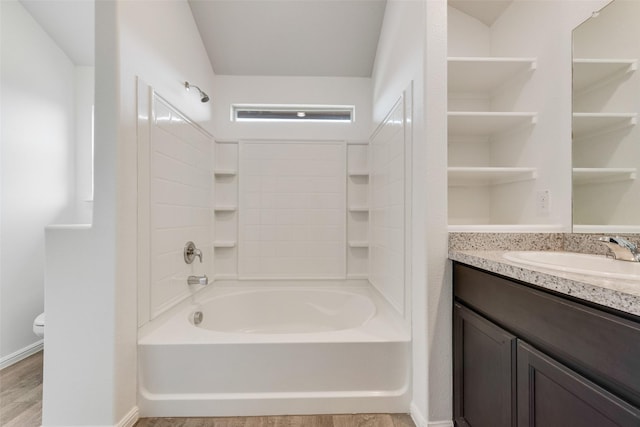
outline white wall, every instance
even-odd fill
[[[13,354],[24,350],[38,341],[31,329],[35,316],[44,311],[44,227],[50,223],[75,222],[75,153],[75,89],[74,64],[17,1],[1,1],[1,103],[2,140],[1,199],[0,318],[0,366]]]
[[[93,204],[93,124],[95,75],[95,66],[76,66],[75,71],[75,109],[76,127],[76,172],[75,176],[77,207],[77,223],[88,224],[92,222]]]
[[[140,77],[178,109],[211,131],[211,104],[202,104],[198,97],[184,89],[183,82],[187,79],[212,95],[213,74],[187,2],[180,1],[139,2],[135,1],[96,2],[96,106],[94,224],[91,230],[50,230],[51,265],[56,267],[51,276],[52,291],[57,294],[47,312],[58,313],[51,325],[47,318],[47,329],[56,335],[56,345],[45,359],[43,425],[114,425],[119,422],[131,426],[136,417],[137,271],[137,212],[136,75]],[[69,297],[65,305],[62,293]],[[82,323],[77,319],[92,319]]]
[[[451,295],[450,284],[445,278],[447,242],[446,211],[446,6],[446,0],[418,1],[391,0],[387,4],[373,75],[373,111],[374,125],[379,124],[405,89],[413,82],[413,111],[411,155],[409,163],[411,170],[411,212],[409,225],[410,263],[407,273],[410,278],[410,288],[412,320],[413,396],[411,413],[418,425],[451,420]]]

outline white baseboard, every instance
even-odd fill
[[[139,418],[139,408],[136,406],[134,406],[118,423],[115,427],[133,427],[138,420]]]
[[[4,369],[42,350],[44,346],[44,340],[42,339],[0,359],[0,370]]]
[[[411,403],[410,408],[410,415],[414,422],[417,427],[454,427],[453,421],[427,421],[425,417],[414,403]]]
[[[412,402],[410,406],[410,415],[414,422],[416,426],[417,427],[427,427],[427,421],[425,417],[414,403]]]

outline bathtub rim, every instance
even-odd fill
[[[318,282],[284,281],[218,281],[206,288],[157,318],[139,328],[138,345],[162,345],[207,344],[211,345],[233,343],[291,343],[316,342],[329,343],[352,342],[411,342],[411,335],[405,321],[368,281],[363,280],[355,281],[324,281]],[[222,295],[265,290],[300,290],[304,289],[353,293],[366,296],[374,303],[376,314],[361,326],[356,328],[333,331],[306,333],[252,334],[213,331],[195,326],[189,321],[189,317],[198,305],[218,296]]]

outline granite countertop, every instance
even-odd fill
[[[577,298],[635,315],[640,317],[640,283],[632,281],[619,279],[610,279],[574,273],[561,272],[549,269],[521,265],[503,258],[503,254],[508,251],[478,250],[450,250],[448,257],[452,260],[521,281]]]

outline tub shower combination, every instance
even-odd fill
[[[406,294],[405,174],[405,126],[411,98],[401,98],[369,143],[338,141],[254,141],[218,142],[139,80],[139,179],[140,197],[139,222],[150,226],[141,228],[139,260],[141,274],[139,308],[141,326],[138,343],[140,416],[218,416],[382,412],[408,412],[410,401],[410,316]],[[210,236],[213,240],[200,250],[189,240],[184,248],[184,262],[191,265],[185,269],[175,245],[192,236]],[[211,285],[207,276],[201,273],[210,273],[215,280]]]
[[[186,303],[139,341],[140,377],[140,411],[142,415],[165,416],[212,416],[406,411],[408,404],[410,339],[401,320],[365,280],[355,285],[351,282],[319,285],[310,283],[266,284],[257,282],[239,285],[220,282],[197,295],[197,300]]]

